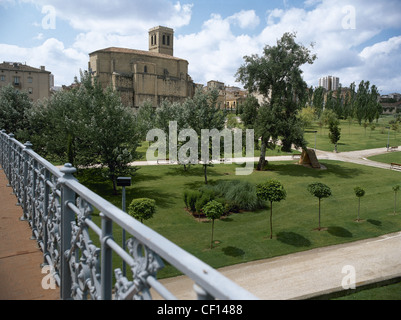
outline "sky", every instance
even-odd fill
[[[311,86],[318,86],[318,78],[330,75],[338,77],[343,87],[347,87],[353,82],[367,81],[377,86],[381,95],[401,91],[401,0],[378,0],[246,0],[116,0],[112,1],[98,0],[0,0],[0,62],[5,61],[21,62],[37,68],[43,65],[55,76],[55,86],[72,84],[76,75],[79,79],[80,70],[88,70],[89,53],[112,46],[143,50],[148,51],[148,29],[159,25],[173,28],[175,32],[174,55],[189,62],[189,74],[196,83],[206,84],[209,80],[217,80],[231,86],[242,86],[236,80],[235,74],[244,61],[244,57],[255,54],[262,55],[265,45],[274,46],[285,32],[295,32],[297,42],[309,48],[317,57],[314,64],[302,66],[304,80]]]

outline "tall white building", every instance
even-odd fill
[[[337,77],[331,76],[327,76],[325,77],[319,78],[319,87],[322,87],[329,91],[334,91],[338,89],[339,85],[339,78]]]

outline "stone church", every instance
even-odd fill
[[[192,97],[195,91],[195,85],[188,73],[188,61],[173,56],[174,44],[174,30],[170,28],[158,26],[149,30],[149,51],[112,47],[95,51],[89,54],[89,70],[99,81],[104,89],[111,85],[113,89],[121,93],[121,97],[124,104],[133,107],[138,107],[143,105],[146,101],[150,101],[154,107],[158,107],[165,98],[172,102],[176,101],[181,102],[187,98]]]

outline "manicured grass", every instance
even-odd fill
[[[365,129],[363,125],[359,125],[355,120],[350,126],[347,120],[340,120],[341,136],[338,145],[338,151],[341,152],[377,148],[386,147],[388,139],[388,137],[390,146],[396,146],[401,145],[401,132],[394,132],[394,130],[390,130],[390,135],[387,128],[389,120],[395,119],[392,117],[384,116],[379,119],[377,124],[374,120],[375,129],[372,131],[370,126]],[[329,131],[326,127],[320,128],[317,123],[306,130],[316,130],[316,149],[330,152],[334,150],[334,145],[330,143],[328,136]],[[309,142],[308,147],[313,148],[315,147],[315,133],[305,133],[305,139]]]
[[[340,298],[332,299],[335,300],[401,300],[401,282],[397,282],[399,283],[391,284],[386,286],[380,287],[364,290],[351,294],[345,296]]]
[[[149,197],[156,200],[157,210],[153,218],[144,223],[168,239],[207,263],[216,268],[239,263],[278,256],[309,249],[373,237],[401,230],[401,214],[393,215],[393,193],[391,187],[401,181],[401,173],[348,163],[332,161],[322,161],[328,170],[316,170],[297,165],[293,161],[270,163],[267,171],[260,172],[256,171],[247,176],[235,176],[235,169],[238,165],[221,164],[207,169],[210,183],[219,180],[244,180],[255,184],[274,178],[282,182],[287,192],[287,200],[273,204],[273,239],[269,240],[269,226],[268,209],[233,214],[215,222],[214,234],[215,246],[210,250],[211,222],[205,221],[200,222],[184,209],[183,192],[189,189],[195,190],[204,184],[202,165],[192,166],[185,172],[182,166],[152,166],[140,167],[132,181],[133,185],[127,188],[127,206],[133,198]],[[77,176],[80,181],[91,189],[121,208],[121,195],[113,196],[111,184],[95,176],[91,170],[82,170]],[[327,184],[332,190],[334,196],[322,200],[321,224],[328,229],[322,231],[316,231],[318,224],[318,200],[308,193],[306,185],[316,181]],[[358,201],[353,192],[353,188],[358,185],[364,187],[366,195],[362,198],[360,216],[363,221],[358,223],[354,221],[357,217]],[[168,265],[157,274],[162,278],[179,274],[175,269]],[[116,241],[121,242],[121,230],[114,228]]]
[[[369,160],[371,160],[386,163],[390,164],[391,163],[400,163],[401,165],[401,151],[396,151],[398,152],[390,152],[383,154],[370,157],[369,156]]]

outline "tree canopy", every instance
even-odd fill
[[[289,152],[293,143],[297,147],[305,147],[306,143],[303,137],[302,123],[297,116],[297,112],[301,107],[301,103],[307,99],[308,92],[307,83],[303,80],[301,66],[307,63],[312,64],[316,57],[315,55],[311,54],[310,50],[295,41],[296,33],[285,33],[277,42],[276,46],[265,46],[262,57],[258,55],[244,56],[245,63],[238,70],[236,74],[237,81],[241,82],[250,93],[257,92],[263,95],[269,101],[259,108],[255,124],[255,130],[257,135],[261,137],[261,153],[257,169],[262,171],[266,163],[265,157],[266,147],[274,148],[279,137],[282,142],[282,149]]]

